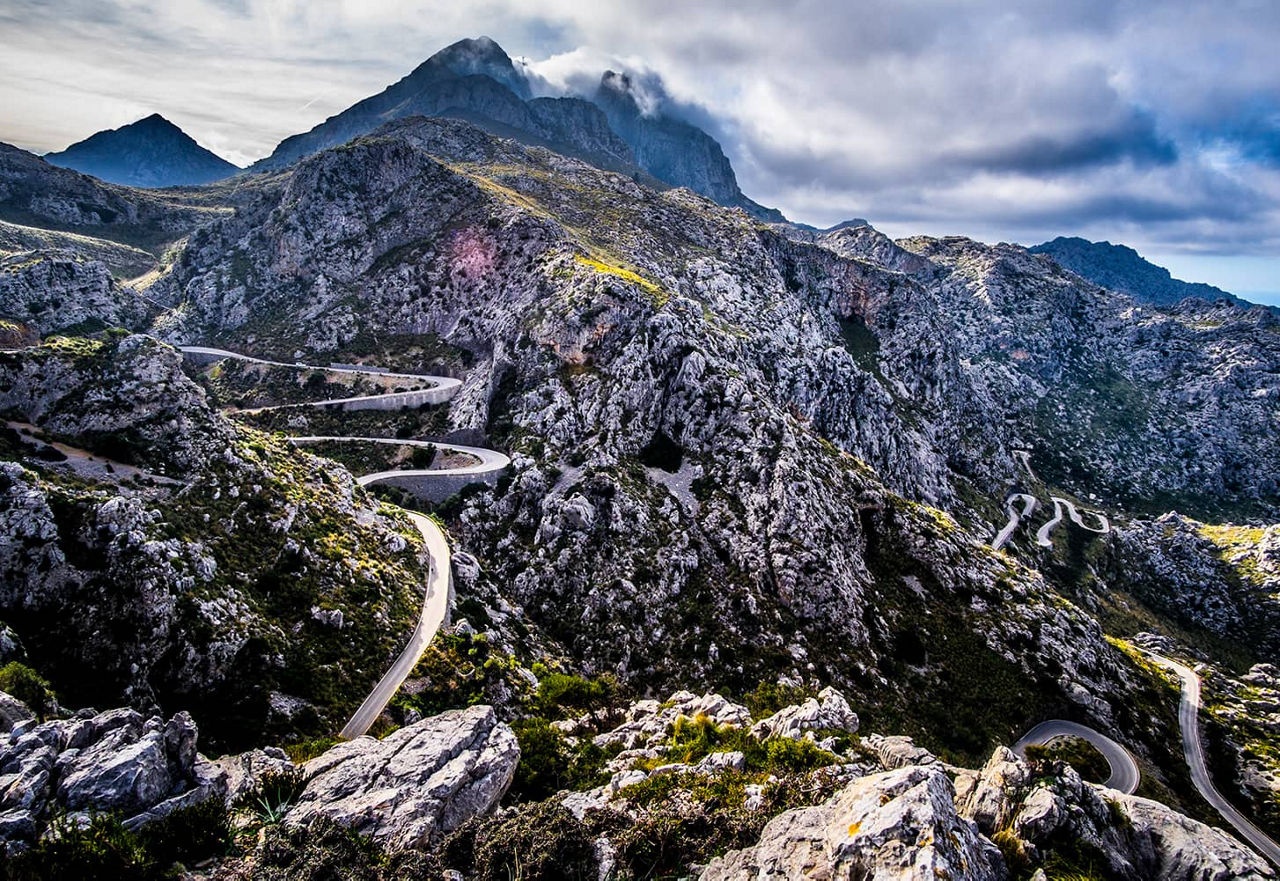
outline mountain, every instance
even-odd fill
[[[152,115],[117,129],[101,131],[59,152],[46,154],[45,160],[54,165],[76,170],[111,183],[147,188],[205,184],[224,179],[238,172],[239,168],[204,148],[174,124],[158,114]]]
[[[71,233],[121,243],[155,253],[220,212],[229,210],[217,194],[203,193],[192,196],[157,192],[108,183],[98,178],[52,164],[42,158],[11,145],[0,143],[0,213],[0,220],[27,228],[25,238],[51,231]],[[270,183],[254,181],[245,191]]]
[[[95,260],[26,253],[3,261],[0,463],[0,693],[0,754],[22,793],[0,835],[52,860],[44,827],[67,810],[111,809],[153,848],[208,827],[227,877],[441,877],[454,868],[468,877],[601,877],[746,878],[803,863],[824,875],[1016,878],[1052,873],[1127,879],[1266,878],[1262,859],[1233,841],[1184,752],[1177,690],[1152,652],[1195,666],[1207,708],[1204,736],[1218,788],[1273,835],[1280,829],[1280,710],[1280,445],[1273,419],[1280,388],[1280,318],[1267,310],[1193,299],[1159,309],[1131,302],[1019,246],[923,236],[894,240],[864,222],[818,231],[761,223],[683,188],[663,188],[454,119],[411,116],[306,156],[247,188],[200,190],[208,212],[194,228],[172,228],[169,267],[139,298]],[[416,659],[367,736],[333,745],[347,716],[420,631],[446,577],[453,616]],[[440,500],[362,484],[354,475],[474,465],[452,442],[504,452],[502,474]],[[1072,722],[1125,746],[1144,796],[1090,786],[1116,770],[1089,739],[1016,754],[1009,747],[1048,719]],[[17,157],[8,183],[32,212],[46,184],[65,213],[70,187],[137,207],[145,194]],[[501,59],[483,44],[429,75],[527,110],[535,104],[479,69]],[[196,768],[194,727],[222,754],[225,791]],[[453,380],[451,400],[425,403],[406,387],[414,372]],[[220,346],[267,360],[184,360],[176,345]],[[94,784],[105,766],[116,780],[163,780],[138,792]],[[381,390],[412,406],[344,411]],[[393,374],[307,369],[303,364],[381,366]],[[448,557],[432,547],[424,523],[442,531]],[[226,840],[226,810],[243,833]]]
[[[1169,271],[1144,259],[1132,248],[1107,242],[1093,242],[1077,237],[1060,237],[1029,248],[1032,253],[1046,254],[1061,265],[1088,280],[1103,287],[1128,294],[1138,301],[1161,305],[1172,305],[1188,297],[1214,302],[1222,299],[1237,304],[1249,305],[1234,295],[1208,284],[1187,282],[1172,278]]]
[[[631,147],[638,165],[654,177],[674,185],[687,187],[722,205],[742,208],[752,215],[771,222],[785,222],[783,215],[775,209],[767,209],[746,197],[739,188],[733,168],[718,142],[704,131],[686,122],[659,113],[652,115],[644,113],[636,99],[630,78],[624,73],[606,71],[592,100],[604,110],[611,126]]]
[[[673,186],[686,186],[723,205],[741,207],[753,215],[775,223],[784,219],[778,211],[761,207],[740,192],[733,170],[718,143],[701,129],[673,118],[643,116],[630,93],[626,76],[607,72],[593,101],[578,97],[533,98],[528,81],[498,44],[488,37],[462,40],[438,52],[398,82],[325,121],[308,132],[284,139],[270,156],[253,165],[253,169],[277,169],[320,150],[342,144],[391,120],[412,116],[451,117],[466,120],[490,132],[581,159],[608,170],[639,174]]]

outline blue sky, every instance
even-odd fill
[[[0,139],[39,152],[58,149],[95,131],[160,111],[214,151],[242,165],[268,153],[281,138],[308,128],[402,76],[439,48],[462,37],[488,34],[559,90],[593,82],[606,67],[629,69],[652,88],[655,101],[706,126],[722,141],[749,196],[818,226],[861,215],[891,234],[953,234],[1030,244],[1062,234],[1127,243],[1189,281],[1205,281],[1256,299],[1280,303],[1280,5],[1269,0],[1013,2],[923,0],[674,2],[667,0],[579,0],[436,2],[381,0],[0,0]]]

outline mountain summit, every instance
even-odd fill
[[[719,143],[702,129],[671,116],[641,112],[627,75],[607,71],[596,94],[590,97],[535,98],[528,80],[491,37],[460,40],[440,51],[384,91],[363,100],[307,132],[287,138],[254,169],[280,168],[298,159],[366,133],[391,120],[417,115],[463,119],[495,134],[579,158],[604,169],[654,178],[659,183],[687,187],[725,206],[738,207],[759,218],[773,222],[786,220],[779,211],[762,207],[741,193],[733,170]]]
[[[136,122],[116,129],[101,131],[61,151],[44,156],[49,163],[82,172],[112,183],[148,188],[181,185],[199,185],[223,179],[237,172],[238,168],[200,145],[177,126],[159,114],[153,114]]]

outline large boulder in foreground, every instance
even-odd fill
[[[942,878],[1000,881],[1008,876],[999,850],[979,834],[973,823],[957,815],[952,784],[940,766],[911,766],[857,779],[832,800],[822,805],[785,812],[765,826],[758,845],[717,858],[703,872],[701,881],[747,881],[759,878],[815,879],[858,879],[862,881],[932,881]]]
[[[0,842],[6,849],[33,842],[52,816],[113,812],[122,817],[127,827],[134,828],[206,799],[225,796],[225,775],[196,752],[197,728],[188,713],[180,712],[166,722],[158,717],[146,718],[132,709],[122,708],[101,713],[83,712],[72,718],[39,723],[34,719],[19,721],[0,741]]]
[[[504,795],[513,778],[520,755],[518,743],[510,727],[498,721],[491,706],[479,706],[447,712],[400,729],[380,741],[366,735],[338,745],[304,765],[309,780],[296,806],[290,812],[286,821],[293,826],[307,825],[316,817],[326,817],[370,837],[391,850],[430,845],[471,818],[488,813]]]

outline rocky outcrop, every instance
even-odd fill
[[[15,725],[34,719],[36,714],[20,700],[4,692],[0,692],[0,733],[6,733],[12,730]]]
[[[103,341],[58,342],[0,355],[0,411],[91,450],[163,473],[189,474],[224,454],[235,436],[231,426],[207,405],[203,391],[183,373],[181,353],[150,336],[112,336]]]
[[[1011,830],[1033,860],[1069,843],[1105,862],[1111,876],[1131,881],[1158,878],[1174,881],[1227,881],[1232,878],[1253,881],[1275,877],[1264,859],[1225,833],[1184,816],[1159,803],[1084,783],[1071,768],[1061,768],[1050,785],[1035,786],[1021,801],[1012,818]]]
[[[274,747],[268,747],[264,749],[255,749],[243,753],[223,756],[213,761],[226,776],[227,791],[226,796],[228,804],[233,805],[256,788],[266,775],[289,773],[297,768],[282,749]]]
[[[188,713],[179,713],[166,722],[158,717],[146,718],[132,709],[122,708],[101,713],[83,712],[72,718],[38,723],[33,718],[18,723],[0,743],[0,837],[8,848],[32,842],[54,814],[82,815],[114,811],[131,829],[210,798],[223,798],[226,793],[226,774],[197,753],[197,729]]]
[[[628,750],[655,746],[668,738],[676,721],[681,718],[692,720],[702,716],[718,726],[744,727],[750,724],[751,714],[745,706],[738,705],[718,694],[708,693],[700,696],[688,691],[678,691],[666,701],[644,700],[635,703],[626,711],[623,723],[612,730],[595,736],[592,741],[599,747],[621,746]]]
[[[979,881],[999,881],[1008,875],[998,849],[955,811],[953,786],[941,768],[908,767],[856,779],[828,804],[784,813],[767,824],[756,846],[715,859],[701,875],[702,881],[744,881],[765,877],[828,879],[866,879],[872,881],[935,881],[940,878],[964,878]]]
[[[514,734],[506,724],[498,722],[491,707],[479,706],[447,712],[397,730],[380,741],[367,736],[337,745],[304,766],[309,782],[286,820],[290,825],[303,826],[320,816],[330,818],[392,849],[431,845],[468,820],[491,811],[509,787],[521,754]]]
[[[44,334],[59,330],[78,329],[89,332],[106,327],[138,327],[151,315],[152,309],[135,290],[116,281],[104,263],[86,260],[71,251],[37,251],[16,254],[0,258],[0,318],[24,323]]]
[[[816,731],[856,733],[859,726],[859,720],[842,694],[829,686],[815,698],[809,698],[804,703],[787,707],[753,725],[751,730],[754,735],[761,738],[776,736],[798,739],[804,737],[806,733]]]

